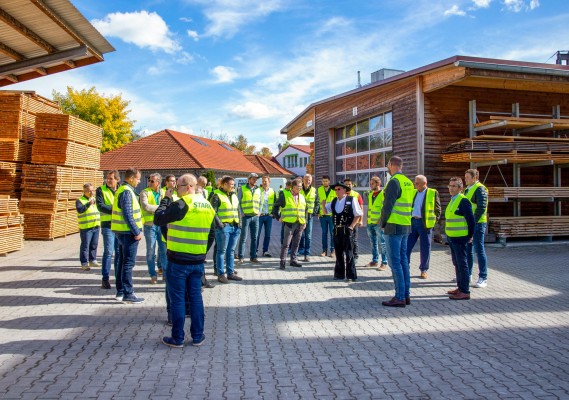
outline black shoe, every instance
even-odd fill
[[[206,279],[205,278],[202,282],[202,286],[203,288],[207,288],[210,289],[215,287],[216,286],[211,283]]]
[[[125,296],[123,297],[122,301],[123,303],[132,304],[139,304],[144,302],[144,298],[138,297],[136,295],[132,294],[133,295]]]
[[[290,266],[295,267],[302,267],[302,265],[300,263],[296,262],[292,262],[291,261]]]
[[[103,278],[102,281],[101,288],[104,289],[111,289],[111,285],[110,284],[109,279],[107,279]]]
[[[409,305],[411,304],[411,300],[410,297],[406,297],[405,300],[405,305]]]
[[[285,264],[281,264],[279,268],[279,269],[284,270],[285,270],[286,266]]]

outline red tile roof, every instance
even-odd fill
[[[286,147],[280,151],[277,155],[273,156],[273,158],[276,158],[277,157],[287,149],[290,147],[298,150],[301,151],[310,155],[312,151],[312,150],[310,147],[310,145],[304,145],[288,144],[290,145]]]
[[[208,169],[212,170],[263,173],[261,169],[252,163],[239,151],[223,142],[183,133],[166,129],[126,145],[118,149],[102,154],[101,159],[101,168],[105,170],[117,169],[122,170],[132,167],[142,170]]]
[[[280,166],[277,162],[265,157],[257,155],[246,155],[245,157],[253,164],[259,169],[263,171],[263,174],[283,176],[294,176],[294,173]]]

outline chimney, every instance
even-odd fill
[[[377,71],[371,73],[371,83],[373,83],[387,79],[399,74],[400,74],[406,71],[401,70],[389,69],[384,68]]]
[[[362,84],[361,86],[361,76],[360,71],[357,71],[357,88],[361,88]]]
[[[278,146],[279,154],[282,150],[282,144],[280,143],[279,142]]]

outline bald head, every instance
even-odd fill
[[[177,184],[178,190],[178,195],[183,196],[186,194],[195,194],[195,188],[197,184],[197,179],[194,175],[190,174],[184,174],[178,178]]]

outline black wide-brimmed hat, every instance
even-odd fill
[[[336,187],[340,187],[344,188],[347,191],[351,190],[349,189],[351,188],[342,182],[339,182],[334,185],[332,185],[332,188],[335,189]]]

